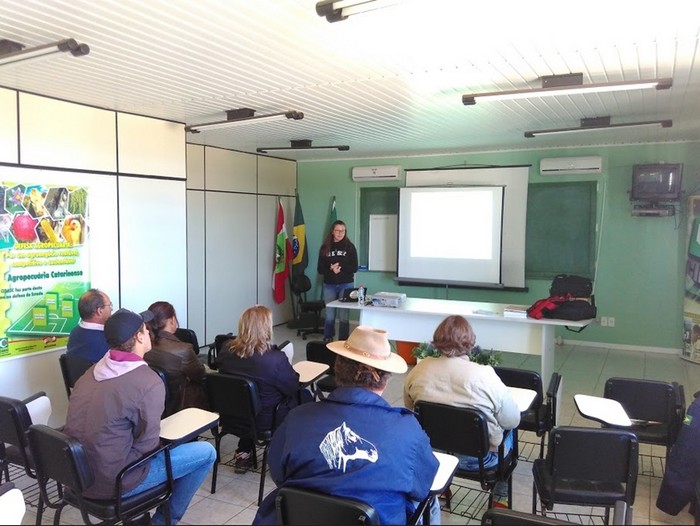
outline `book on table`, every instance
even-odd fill
[[[507,305],[504,309],[503,315],[506,317],[516,317],[527,318],[527,312],[528,306],[520,305]]]

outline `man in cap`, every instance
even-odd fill
[[[271,476],[278,487],[300,487],[338,496],[360,500],[374,507],[382,524],[405,524],[415,510],[416,504],[427,497],[439,464],[432,452],[429,440],[410,410],[390,406],[381,396],[392,373],[406,373],[407,363],[391,350],[386,331],[359,325],[346,340],[327,343],[327,348],[336,353],[335,376],[338,387],[325,399],[318,403],[302,405],[292,410],[274,434],[269,447],[268,459]],[[275,498],[278,490],[274,490],[263,500],[253,524],[275,524]],[[431,522],[439,525],[439,507],[437,515],[431,513]]]
[[[70,398],[65,433],[79,440],[84,446],[95,477],[95,483],[84,491],[84,496],[96,499],[113,499],[115,495],[115,480],[118,473],[127,465],[160,446],[160,418],[165,404],[165,387],[159,376],[148,367],[142,356],[152,348],[146,323],[154,317],[150,310],[138,314],[126,309],[119,309],[105,321],[104,331],[110,350],[77,381]],[[201,484],[216,459],[216,454],[212,445],[206,442],[191,442],[171,449],[172,470],[175,481],[173,493],[168,503],[173,525],[182,518],[192,497]],[[139,493],[164,481],[166,477],[164,457],[162,453],[148,463],[130,473],[124,480],[124,495],[128,496]],[[164,524],[164,515],[160,507],[153,517],[152,524]]]

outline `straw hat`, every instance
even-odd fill
[[[360,325],[350,334],[347,340],[327,343],[327,348],[339,355],[351,360],[382,370],[393,373],[405,373],[408,367],[404,359],[391,351],[386,331],[366,326]]]

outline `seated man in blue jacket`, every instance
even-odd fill
[[[113,306],[107,294],[95,288],[91,288],[80,296],[78,303],[78,311],[81,319],[78,325],[71,331],[67,344],[67,355],[78,357],[91,363],[97,363],[110,348],[104,335],[104,324],[111,314]]]
[[[695,488],[700,479],[700,397],[696,397],[688,409],[676,442],[670,451],[665,473],[656,503],[657,508],[671,515],[677,515],[690,502],[689,514],[697,515],[696,504]],[[696,518],[695,524],[700,524]]]
[[[415,510],[416,504],[426,498],[438,468],[438,463],[432,452],[429,440],[411,411],[390,406],[381,396],[392,373],[404,373],[408,369],[405,360],[391,352],[386,331],[360,325],[350,335],[348,340],[328,343],[327,347],[338,355],[335,362],[335,376],[338,387],[323,401],[299,406],[292,410],[273,436],[268,455],[271,476],[278,487],[300,487],[338,496],[360,500],[374,507],[382,524],[405,524]],[[278,490],[274,490],[263,500],[253,524],[275,524],[275,498]],[[439,524],[439,506],[432,506],[431,523]]]

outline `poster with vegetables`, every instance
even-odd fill
[[[89,264],[89,231],[88,190],[81,187],[3,182],[0,185],[0,358],[25,354],[65,346],[70,332],[80,320],[77,305],[80,295],[90,287]]]

